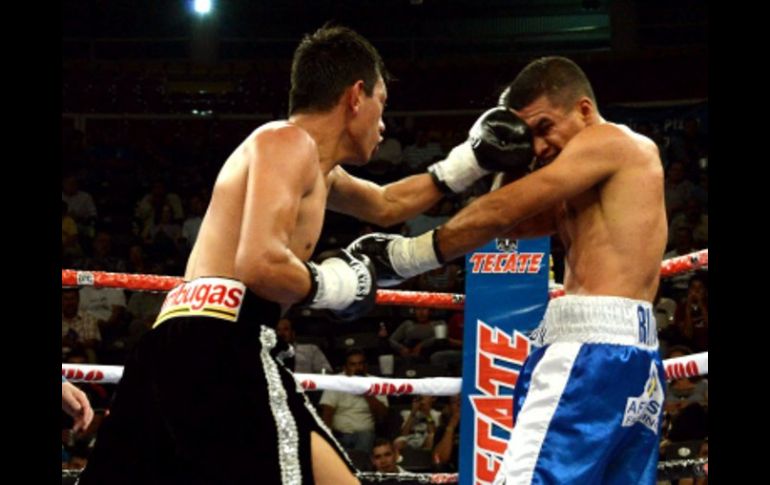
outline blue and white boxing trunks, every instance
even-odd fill
[[[664,390],[663,386],[664,370],[659,356],[655,317],[650,303],[626,298],[603,296],[564,296],[550,302],[542,324],[533,335],[538,348],[530,354],[517,381],[514,396],[514,427],[494,485],[548,484],[655,484]]]

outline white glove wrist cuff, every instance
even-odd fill
[[[446,159],[435,163],[432,168],[438,178],[446,184],[453,192],[460,193],[464,191],[479,179],[491,172],[480,167],[474,155],[470,141],[466,141],[451,150]]]
[[[441,266],[434,249],[433,240],[433,230],[419,236],[411,238],[401,238],[393,241],[387,248],[388,254],[393,268],[397,274],[404,278],[409,278]]]
[[[339,258],[330,258],[325,260],[320,264],[316,264],[315,267],[318,273],[318,286],[315,297],[309,307],[316,309],[324,309],[341,310],[346,308],[352,304],[355,300],[357,292],[358,280],[356,273],[346,262]]]

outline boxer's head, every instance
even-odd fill
[[[349,28],[338,26],[325,26],[311,34],[305,36],[295,52],[292,64],[289,115],[324,113],[340,107],[344,113],[349,154],[350,162],[364,163],[372,157],[384,131],[382,114],[387,96],[386,82],[389,77],[379,53],[367,40]]]
[[[541,165],[549,162],[559,154],[569,140],[585,127],[599,120],[593,89],[584,72],[572,61],[563,57],[545,57],[534,61],[527,65],[504,91],[500,98],[500,103],[516,112],[530,127],[533,133],[536,158]]]

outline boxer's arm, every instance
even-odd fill
[[[428,173],[410,176],[384,186],[353,176],[338,166],[330,174],[331,181],[328,199],[327,208],[383,227],[387,227],[405,221],[425,211],[437,203],[443,195]]]
[[[519,223],[510,231],[503,236],[512,239],[529,239],[553,235],[556,231],[556,218],[557,210],[554,206]]]
[[[559,211],[563,209],[563,204],[558,204],[555,206],[547,209],[517,224],[513,230],[504,236],[511,239],[528,239],[542,237],[551,235],[555,233],[557,229],[556,222]],[[515,174],[500,172],[494,178],[490,192],[497,190],[501,187],[507,185],[524,176],[524,174]]]
[[[468,140],[450,151],[446,159],[431,165],[427,174],[411,176],[383,187],[351,176],[339,166],[330,175],[331,181],[328,208],[386,227],[406,220],[428,209],[441,199],[442,189],[449,193],[460,193],[490,171],[497,170],[513,171],[522,175],[533,158],[531,131],[517,115],[505,108],[495,107],[483,113],[470,130]]]
[[[553,162],[525,177],[502,187],[477,199],[459,212],[438,230],[438,250],[444,261],[448,261],[482,245],[493,238],[513,233],[521,223],[526,227],[527,220],[550,208],[587,190],[605,180],[618,170],[621,163],[627,163],[629,159],[643,154],[628,153],[633,150],[641,150],[626,136],[618,134],[617,128],[602,126],[587,128],[570,141]]]
[[[249,158],[245,197],[240,232],[235,260],[235,277],[241,280],[256,294],[266,299],[280,303],[293,303],[301,300],[310,292],[311,282],[307,267],[289,248],[290,238],[295,229],[302,198],[313,188],[316,178],[308,175],[318,173],[317,153],[309,137],[296,127],[284,127],[265,134],[245,150]]]

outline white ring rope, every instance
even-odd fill
[[[411,379],[347,376],[335,374],[308,374],[300,373],[295,375],[295,379],[307,390],[329,390],[345,392],[357,395],[407,395],[411,394],[422,395],[449,396],[461,393],[461,378],[439,377]],[[124,367],[111,365],[62,364],[62,376],[73,382],[82,382],[114,384],[120,380]],[[696,354],[664,360],[664,366],[667,380],[708,375],[708,352]]]

